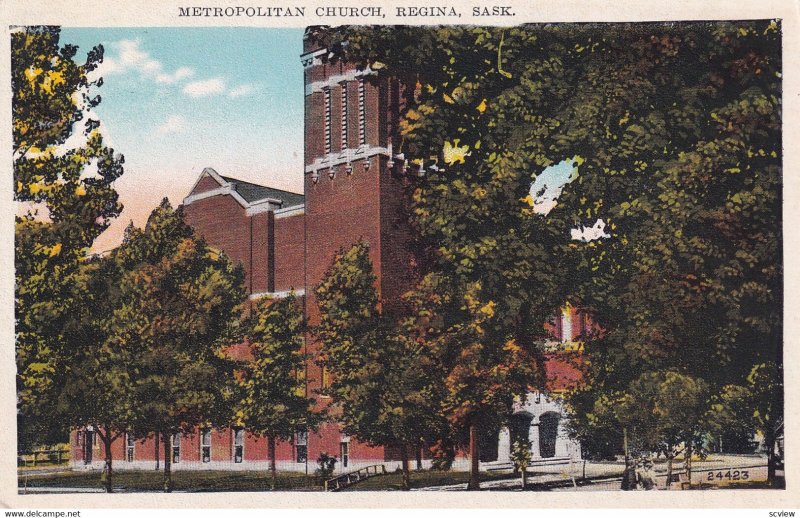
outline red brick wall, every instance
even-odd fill
[[[185,217],[186,222],[195,229],[196,233],[204,237],[209,245],[222,250],[228,255],[234,263],[241,263],[245,269],[245,282],[249,293],[253,292],[251,283],[252,279],[251,250],[251,219],[247,216],[244,208],[230,195],[219,195],[196,201],[184,207]]]
[[[220,185],[215,179],[210,176],[205,176],[199,181],[193,190],[191,194],[196,194],[216,189],[220,187]]]
[[[274,280],[272,275],[270,251],[272,247],[270,241],[272,232],[273,218],[272,213],[263,212],[250,217],[251,231],[252,232],[251,251],[250,259],[252,272],[251,276],[252,280],[251,293],[262,293],[268,291],[274,291]]]
[[[304,289],[305,253],[305,216],[302,212],[293,216],[274,218],[274,291],[285,291],[293,288],[294,290]]]

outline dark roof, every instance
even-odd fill
[[[231,183],[234,189],[246,202],[250,203],[268,198],[280,200],[282,203],[282,208],[303,204],[304,202],[304,195],[268,187],[244,181],[229,177],[221,176],[226,181]]]

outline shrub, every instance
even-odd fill
[[[317,460],[318,468],[315,472],[317,476],[323,479],[327,479],[331,477],[334,471],[337,460],[336,456],[330,455],[326,452],[321,452]]]

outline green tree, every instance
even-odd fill
[[[106,491],[110,493],[113,489],[113,464],[112,443],[130,430],[135,418],[135,411],[131,388],[132,373],[129,368],[133,361],[134,350],[108,341],[108,330],[113,312],[117,306],[119,292],[117,288],[120,277],[119,270],[112,258],[94,257],[84,262],[74,280],[73,288],[77,302],[63,332],[66,347],[74,351],[69,367],[69,376],[66,380],[55,414],[66,418],[71,426],[90,429],[97,433],[104,447],[105,465],[103,475]]]
[[[276,475],[276,440],[291,440],[296,431],[315,429],[322,415],[314,411],[315,400],[306,396],[304,340],[305,325],[302,305],[293,293],[279,300],[265,299],[260,302],[255,311],[255,324],[249,336],[252,357],[238,377],[242,398],[236,418],[252,432],[267,438],[272,479],[270,488],[275,489]]]
[[[648,167],[638,192],[629,191],[607,208],[618,238],[593,247],[587,261],[595,267],[597,275],[584,285],[584,300],[594,309],[607,333],[586,343],[586,353],[593,358],[586,390],[573,400],[577,415],[591,410],[592,402],[616,392],[628,393],[637,375],[650,370],[677,371],[707,385],[710,399],[724,398],[729,384],[744,386],[753,367],[762,363],[781,364],[782,296],[780,178],[780,74],[779,29],[774,22],[723,24],[704,30],[691,27],[665,30],[650,46],[655,69],[663,65],[675,70],[669,78],[674,90],[666,96],[651,72],[646,89],[654,91],[648,112],[662,121],[670,141],[655,141],[646,132],[636,153]],[[688,420],[683,426],[684,435],[720,431],[708,418],[700,431]],[[780,367],[769,384],[775,411],[780,405]],[[697,56],[714,55],[713,66],[698,63]],[[672,107],[652,102],[665,100],[675,95]],[[629,108],[628,119],[638,112]]]
[[[477,291],[481,307],[494,302],[495,319],[485,319],[479,345],[495,351],[510,338],[527,348],[558,305],[566,299],[589,310],[605,331],[588,339],[585,388],[569,399],[577,416],[591,412],[596,401],[630,393],[641,374],[676,372],[707,385],[713,396],[729,383],[742,384],[753,366],[769,361],[781,366],[782,296],[780,182],[780,26],[774,21],[704,24],[533,25],[510,28],[353,27],[310,33],[329,42],[334,55],[403,79],[407,85],[399,148],[414,182],[409,198],[412,223],[431,260],[427,267],[464,294]],[[568,162],[578,166],[563,187],[528,192],[547,167]],[[580,230],[602,219],[608,232],[600,239],[588,239]],[[475,318],[466,311],[460,316],[463,327]],[[593,425],[595,431],[610,431],[610,427]],[[477,363],[487,366],[497,355]]]
[[[520,473],[521,477],[521,485],[523,490],[525,490],[527,486],[527,469],[532,458],[531,445],[527,438],[516,440],[512,446],[511,451],[511,459],[514,465],[515,471]]]
[[[71,288],[87,250],[121,210],[112,184],[122,173],[123,158],[105,145],[96,119],[92,118],[92,110],[100,101],[100,96],[90,97],[90,88],[102,86],[102,79],[91,76],[103,59],[102,45],[91,49],[84,64],[75,62],[77,46],[59,43],[60,29],[56,27],[23,27],[12,30],[12,121],[14,176],[14,200],[20,203],[15,221],[15,303],[17,382],[20,447],[27,443],[26,437],[35,434],[45,440],[54,432],[59,438],[63,433],[58,423],[67,421],[51,418],[64,383],[70,375],[70,361],[75,351],[66,348],[64,328],[81,296]],[[84,143],[68,141],[71,135],[84,136]]]
[[[667,485],[670,485],[674,458],[680,454],[684,455],[686,471],[690,474],[692,454],[706,455],[703,446],[704,432],[708,431],[711,391],[706,381],[672,371],[642,373],[624,389],[614,394],[605,395],[597,400],[587,418],[595,427],[613,425],[618,430],[624,430],[628,439],[628,447],[634,455],[663,454],[667,461]]]
[[[543,357],[538,346],[546,337],[544,326],[567,298],[565,276],[572,268],[568,237],[571,222],[562,218],[546,220],[534,212],[529,194],[532,179],[546,167],[577,155],[576,147],[549,148],[543,139],[556,128],[559,104],[565,100],[569,76],[562,73],[567,64],[547,62],[548,42],[541,44],[535,31],[470,27],[423,28],[419,27],[383,28],[348,28],[328,36],[335,51],[339,39],[349,42],[341,50],[341,58],[356,61],[407,82],[407,108],[400,124],[401,136],[394,146],[404,154],[406,174],[417,179],[411,186],[408,199],[412,225],[428,260],[422,267],[451,289],[452,311],[436,342],[450,391],[445,411],[456,429],[471,431],[472,488],[478,488],[478,434],[496,426],[511,413],[514,400],[543,382]],[[515,58],[516,72],[510,73],[507,64]],[[546,98],[537,91],[552,88]],[[423,299],[427,288],[420,286]]]
[[[440,417],[447,420],[450,438],[458,444],[468,443],[471,462],[471,475],[468,489],[479,489],[479,437],[506,424],[516,402],[525,398],[530,390],[543,386],[543,376],[539,369],[544,364],[536,348],[538,341],[522,345],[513,338],[499,334],[492,326],[496,305],[493,301],[481,302],[481,284],[476,282],[463,291],[445,278],[429,273],[408,296],[412,302],[414,316],[411,334],[426,350],[436,371],[431,370],[440,380],[437,385],[438,407],[432,410]]]
[[[756,430],[761,434],[768,461],[768,479],[774,486],[777,482],[775,477],[776,465],[775,442],[783,427],[784,415],[783,373],[781,367],[774,363],[765,363],[754,366],[744,382],[738,385],[733,384],[725,386],[712,407],[713,422],[716,426],[715,432],[720,434],[727,429],[743,429],[747,431]]]
[[[242,267],[233,266],[226,256],[215,253],[185,225],[181,208],[173,210],[166,198],[151,214],[144,229],[128,228],[122,245],[113,254],[122,272],[119,288],[119,304],[114,308],[109,327],[108,347],[128,350],[132,359],[130,388],[136,413],[135,433],[141,437],[154,433],[160,435],[164,449],[164,491],[171,491],[171,439],[173,435],[192,432],[199,426],[208,424],[221,425],[230,423],[234,397],[233,380],[234,362],[225,356],[226,338],[245,296]]]
[[[344,432],[370,444],[399,448],[402,464],[404,489],[409,489],[409,453],[412,448],[419,448],[421,440],[431,439],[443,424],[437,413],[438,396],[436,366],[425,347],[402,332],[403,321],[396,316],[383,314],[380,310],[368,245],[361,240],[349,249],[340,251],[315,292],[320,308],[320,322],[314,331],[321,342],[320,362],[331,375],[332,381],[327,391],[335,405],[334,415],[340,421]]]

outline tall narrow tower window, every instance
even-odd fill
[[[358,110],[359,132],[359,145],[366,145],[366,97],[365,84],[363,80],[359,80],[358,85]]]
[[[347,82],[342,82],[341,85],[341,150],[343,151],[347,149],[348,145],[348,93]]]
[[[571,313],[569,308],[564,308],[562,312],[562,342],[569,342],[573,339],[572,330],[572,324]]]
[[[330,154],[332,151],[332,136],[331,132],[332,128],[332,117],[331,94],[330,88],[325,88],[324,91],[325,127],[325,154]]]

